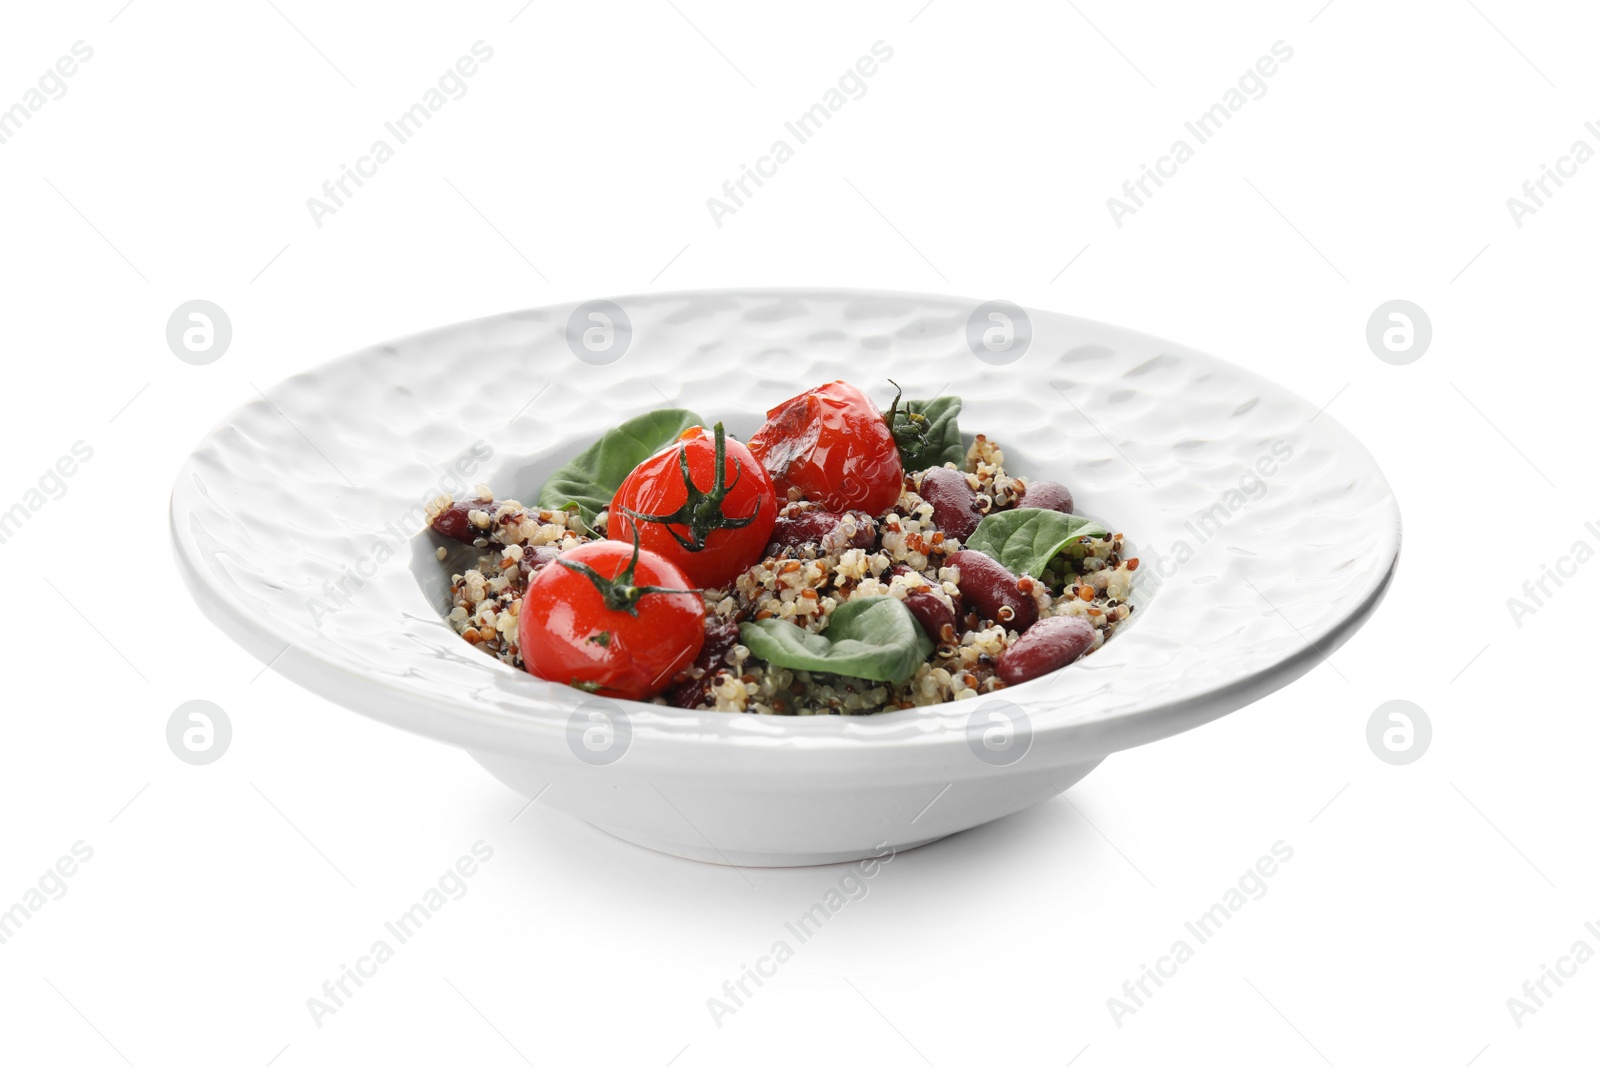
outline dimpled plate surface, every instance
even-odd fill
[[[1396,564],[1401,532],[1396,501],[1370,454],[1332,419],[1282,388],[1227,363],[1155,338],[1062,315],[1030,310],[1031,341],[1016,361],[994,366],[977,358],[967,338],[977,300],[895,293],[779,290],[658,294],[615,298],[633,326],[627,351],[609,366],[579,361],[566,341],[574,304],[529,310],[452,326],[354,353],[288,379],[226,417],[183,464],[173,492],[170,520],[181,569],[205,612],[258,658],[309,689],[370,716],[480,752],[551,759],[567,745],[569,720],[586,695],[510,669],[462,642],[441,619],[443,575],[427,576],[434,543],[421,530],[421,503],[452,483],[452,463],[479,450],[465,483],[489,482],[499,496],[533,501],[544,475],[622,419],[671,402],[748,436],[770,406],[822,381],[845,377],[887,404],[893,377],[911,398],[951,391],[963,397],[962,430],[998,440],[1013,471],[1068,483],[1082,511],[1124,531],[1142,558],[1134,618],[1102,649],[1074,666],[993,696],[870,717],[774,717],[696,712],[625,702],[634,764],[669,768],[690,747],[740,751],[714,773],[771,786],[771,775],[826,764],[906,779],[992,772],[970,752],[975,705],[1001,706],[1031,731],[1032,766],[1081,764],[1212,719],[1256,699],[1321,662],[1376,606]],[[872,761],[891,748],[907,758]]]

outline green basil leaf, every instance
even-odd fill
[[[945,395],[928,401],[916,400],[902,401],[896,413],[894,429],[897,441],[901,443],[900,451],[904,469],[910,473],[950,463],[960,466],[964,462],[966,451],[956,418],[962,408],[962,400],[957,396]],[[922,415],[927,421],[919,426],[908,415]]]
[[[910,678],[932,653],[935,646],[905,604],[890,595],[857,598],[839,605],[832,613],[825,633],[811,634],[790,621],[773,618],[740,624],[740,640],[754,656],[776,666],[899,684]]]
[[[986,553],[1016,574],[1025,574],[1041,579],[1049,563],[1067,546],[1083,537],[1103,538],[1111,535],[1103,526],[1086,518],[1051,510],[1024,507],[992,513],[984,517],[964,547]]]
[[[560,511],[574,504],[583,523],[591,528],[598,514],[606,509],[623,481],[640,463],[673,442],[688,428],[705,425],[699,416],[685,409],[670,408],[651,412],[635,417],[608,431],[594,444],[552,474],[540,490],[537,498],[540,508]]]

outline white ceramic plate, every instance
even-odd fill
[[[382,721],[465,748],[507,785],[627,839],[674,854],[741,865],[839,861],[922,843],[1022,809],[1067,788],[1108,754],[1190,728],[1251,702],[1314,667],[1372,612],[1391,578],[1401,541],[1397,503],[1369,453],[1331,418],[1279,387],[1227,363],[1155,338],[1062,315],[946,297],[874,292],[800,290],[659,294],[530,310],[449,327],[355,353],[284,381],[216,426],[180,469],[170,512],[179,566],[204,612],[252,653],[307,689]],[[447,581],[420,505],[440,491],[486,481],[500,496],[532,501],[545,475],[622,419],[668,403],[688,407],[748,437],[774,403],[833,378],[846,378],[887,402],[893,377],[912,398],[950,391],[963,397],[962,428],[1000,441],[1012,471],[1066,482],[1083,511],[1126,533],[1142,559],[1134,617],[1098,652],[1061,672],[976,700],[860,718],[733,715],[596,699],[510,669],[462,642],[441,619]]]

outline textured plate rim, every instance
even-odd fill
[[[465,747],[544,749],[557,735],[565,736],[568,716],[586,696],[568,688],[524,676],[527,711],[511,712],[433,697],[297,641],[262,623],[228,591],[211,582],[193,556],[197,550],[179,522],[183,475],[196,453],[248,403],[214,425],[183,462],[169,504],[169,525],[180,573],[204,613],[237,642],[298,684],[367,716]],[[1047,696],[1051,676],[1003,690],[1004,698],[1031,711],[1035,740],[1079,757],[1106,754],[1181,732],[1232,712],[1292,682],[1327,658],[1371,616],[1390,586],[1400,556],[1401,526],[1397,500],[1375,461],[1357,439],[1325,413],[1319,418],[1358,452],[1385,491],[1391,521],[1385,524],[1384,566],[1373,571],[1352,606],[1307,635],[1295,651],[1246,673],[1166,699],[1086,719],[1054,714]],[[768,716],[685,710],[619,700],[631,720],[634,743],[730,743],[771,750],[854,750],[967,743],[967,724],[974,710],[993,697],[863,716]],[[774,286],[621,294],[603,298],[622,303],[718,298],[887,300],[965,309],[981,302],[957,296],[896,290]],[[1033,313],[1151,344],[1188,359],[1200,359],[1315,411],[1309,402],[1268,378],[1190,347],[1133,329],[1061,313],[1028,308]],[[449,335],[532,314],[568,312],[586,301],[567,301],[466,320],[413,333],[318,363],[299,374],[365,358],[381,348]],[[380,710],[356,691],[382,692],[393,699]]]

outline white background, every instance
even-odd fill
[[[299,0],[101,0],[71,5],[8,5],[0,18],[0,108],[17,101],[79,39],[95,54],[0,152],[6,375],[0,509],[12,505],[80,439],[95,455],[1,552],[7,734],[0,749],[0,909],[14,903],[80,839],[94,855],[0,952],[0,1061],[97,1064],[570,1063],[1131,1063],[1218,1062],[1483,1065],[1591,1060],[1600,962],[1588,964],[1519,1028],[1505,1002],[1600,920],[1600,866],[1593,855],[1596,565],[1584,568],[1518,628],[1505,603],[1600,520],[1593,470],[1595,245],[1600,163],[1588,165],[1519,229],[1505,202],[1600,119],[1595,13],[1582,4],[1444,0],[1181,4],[905,2],[765,6],[714,1],[316,4]],[[1329,666],[1224,721],[1111,759],[1064,799],[898,858],[736,1014],[715,1026],[705,1003],[841,877],[841,868],[737,871],[656,856],[537,805],[527,809],[461,754],[332,707],[269,672],[211,629],[178,584],[165,532],[171,474],[206,429],[286,375],[378,339],[523,306],[640,290],[811,283],[949,292],[1109,320],[1209,350],[1279,380],[1354,430],[1389,473],[1406,521],[1406,551],[1388,601]],[[305,1003],[480,838],[495,854],[437,919],[319,1029]],[[881,39],[894,55],[813,141],[719,229],[704,203]],[[426,128],[319,230],[305,205],[480,38],[495,54]],[[1295,850],[1268,888],[1120,1028],[1106,1004],[1280,839]],[[1295,54],[1227,127],[1119,229],[1105,203],[1281,39]],[[216,301],[233,319],[233,347],[210,367],[182,364],[164,343],[168,314],[195,297]],[[1363,338],[1369,313],[1391,298],[1412,299],[1432,316],[1433,347],[1409,367],[1380,363]],[[1364,740],[1371,711],[1397,697],[1422,705],[1435,727],[1431,750],[1406,768],[1380,763]],[[220,763],[191,768],[167,751],[167,716],[196,697],[226,708],[235,738]]]

